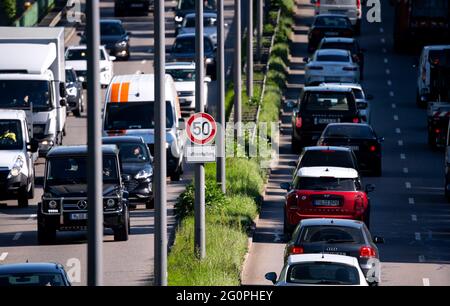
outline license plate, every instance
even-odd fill
[[[325,32],[325,35],[332,36],[336,36],[340,33],[336,32]]]
[[[346,253],[344,252],[329,252],[325,251],[324,253],[329,254],[340,255],[344,255],[345,257]]]
[[[337,14],[344,15],[348,12],[345,10],[330,10],[331,15],[332,14]]]
[[[359,151],[359,146],[347,146],[350,148],[354,151]]]
[[[319,200],[314,200],[313,204],[316,206],[338,206],[340,205],[340,201],[339,200],[329,199],[317,199]]]
[[[337,119],[333,118],[318,118],[317,121],[320,124],[337,123],[338,122]]]
[[[87,220],[87,213],[73,213],[70,215],[70,219],[73,220]]]
[[[142,8],[143,7],[143,3],[135,3],[130,5],[132,6],[130,7],[135,8]]]

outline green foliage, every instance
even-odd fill
[[[273,35],[275,28],[272,24],[269,23],[264,25],[263,30],[264,35]]]
[[[16,18],[16,0],[3,0],[1,1],[0,2],[0,25],[10,25],[12,21]]]
[[[275,25],[277,20],[278,14],[278,12],[276,11],[270,11],[268,15],[269,23],[273,24]]]
[[[284,64],[288,65],[289,63],[289,56],[290,52],[289,45],[286,43],[276,43],[272,48],[272,53],[271,53],[273,56],[281,58],[283,60]]]
[[[282,0],[278,2],[280,2],[280,6],[283,14],[288,15],[292,15],[294,11],[295,1],[293,0]]]

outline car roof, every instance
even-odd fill
[[[72,45],[67,47],[66,51],[69,50],[86,50],[87,48],[87,46],[85,45]],[[100,49],[104,49],[105,47],[104,45],[100,45],[99,48]]]
[[[361,85],[357,83],[322,83],[318,86],[329,87],[334,87],[349,88],[363,90]]]
[[[305,226],[324,226],[326,225],[339,226],[355,228],[362,228],[364,224],[362,221],[355,220],[349,219],[343,219],[321,218],[311,218],[309,219],[305,219],[301,220],[300,224],[302,227]]]
[[[170,70],[173,69],[185,69],[189,68],[190,69],[194,69],[195,67],[195,62],[167,62],[165,66],[165,68]]]
[[[350,152],[351,150],[351,149],[347,147],[335,146],[310,146],[308,147],[304,147],[303,149],[305,152],[310,151],[319,151],[330,150],[335,151]]]
[[[181,39],[186,38],[194,38],[196,37],[196,33],[183,33],[178,35],[177,35],[176,39],[181,38]],[[204,33],[204,38],[209,39],[210,39],[209,35],[208,35]]]
[[[119,19],[102,19],[101,18],[100,23],[113,23],[122,24],[122,21]]]
[[[204,12],[203,16],[204,18],[207,17],[217,17],[217,14],[213,12]],[[196,13],[189,13],[185,15],[186,20],[188,18],[196,18]]]
[[[371,128],[371,126],[369,124],[365,123],[352,123],[349,122],[345,123],[330,123],[327,125],[327,129],[328,127],[339,126],[347,126],[362,127],[366,127]]]
[[[320,49],[316,51],[316,55],[340,55],[345,56],[349,54],[350,53],[348,50],[338,49]]]
[[[356,40],[354,38],[342,37],[325,37],[323,38],[322,39],[322,43],[338,42],[347,43],[354,43]]]
[[[358,178],[358,172],[354,169],[350,168],[338,167],[301,167],[297,173],[297,177],[305,177],[318,178],[322,177],[343,178]]]
[[[303,92],[347,92],[352,92],[352,90],[351,88],[347,88],[340,86],[336,86],[328,85],[326,86],[307,86],[303,88]]]
[[[450,45],[427,45],[429,46],[424,46],[424,50],[428,50],[427,51],[431,50],[435,50],[450,49]]]
[[[300,263],[309,262],[334,262],[354,266],[358,266],[358,262],[355,257],[340,255],[333,254],[315,253],[310,254],[304,254],[290,255],[287,261],[289,265]]]
[[[3,109],[2,109],[0,112],[0,120],[18,120],[22,119],[22,120],[26,118],[26,114],[24,110]]]
[[[349,19],[346,15],[342,14],[333,14],[329,13],[327,14],[320,14],[316,16],[315,15],[315,19],[318,19],[322,17],[343,17],[347,19]]]
[[[48,152],[46,156],[47,158],[60,157],[72,156],[76,155],[81,156],[87,156],[87,145],[77,145],[73,146],[58,146],[54,147]],[[117,146],[107,144],[109,145],[102,145],[102,154],[113,155],[118,154],[118,150]]]
[[[134,143],[145,144],[145,142],[142,137],[138,136],[109,136],[107,137],[102,137],[102,143],[105,144],[128,143]]]
[[[21,273],[53,273],[62,272],[63,268],[60,264],[54,263],[17,263],[11,264],[0,265],[0,274]]]

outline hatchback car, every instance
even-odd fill
[[[0,287],[7,286],[29,286],[33,287],[40,286],[72,286],[63,266],[61,264],[53,263],[18,263],[16,264],[12,264],[0,265]]]
[[[309,219],[303,220],[299,223],[285,249],[284,255],[285,263],[290,255],[316,253],[333,254],[351,256],[357,258],[360,266],[369,284],[376,285],[380,284],[381,267],[378,248],[376,244],[385,242],[383,238],[376,236],[372,237],[369,231],[363,222],[354,220],[332,219]]]
[[[323,37],[354,37],[354,32],[351,21],[347,16],[335,14],[323,14],[315,17],[314,21],[308,33],[308,52],[312,53],[316,49]]]

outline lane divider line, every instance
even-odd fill
[[[409,169],[405,167],[404,169],[403,167],[403,172],[405,173],[409,173]]]
[[[22,234],[23,233],[19,232],[15,234],[13,238],[13,241],[17,241],[19,238],[20,240],[20,238]]]
[[[405,185],[405,186],[407,189],[411,189],[411,183],[410,182],[406,182]]]
[[[398,144],[399,146],[403,146],[403,140],[398,140]]]
[[[4,261],[7,257],[8,256],[8,252],[4,252],[0,254],[0,261]]]
[[[404,160],[406,159],[406,155],[403,153],[401,153],[400,156],[401,159]]]
[[[380,41],[382,44],[385,44],[386,42],[385,38],[381,38]]]
[[[391,104],[391,105],[394,110],[396,108],[396,104],[394,103]]]
[[[424,278],[422,279],[423,283],[423,286],[430,286],[430,282],[429,278]]]
[[[387,80],[387,84],[388,86],[392,86],[392,81],[391,80]]]
[[[400,128],[396,128],[395,131],[397,134],[401,134],[401,129]]]
[[[390,69],[386,69],[385,71],[387,75],[390,75],[391,72]]]
[[[384,63],[387,64],[388,62],[388,58],[384,58]]]
[[[389,92],[390,97],[394,97],[394,92],[392,91]]]
[[[382,27],[381,26],[379,30],[381,34],[382,33],[384,32],[384,28]]]
[[[393,118],[395,121],[398,121],[399,119],[398,115],[394,115]]]
[[[413,215],[412,213],[411,218],[413,222],[417,222],[417,217],[414,213]]]
[[[28,221],[33,221],[37,216],[37,214],[31,214],[28,219]]]
[[[421,236],[420,232],[415,232],[415,240],[420,241],[421,240]]]
[[[414,198],[409,198],[408,200],[409,204],[413,205],[414,203],[415,205],[415,201]]]

